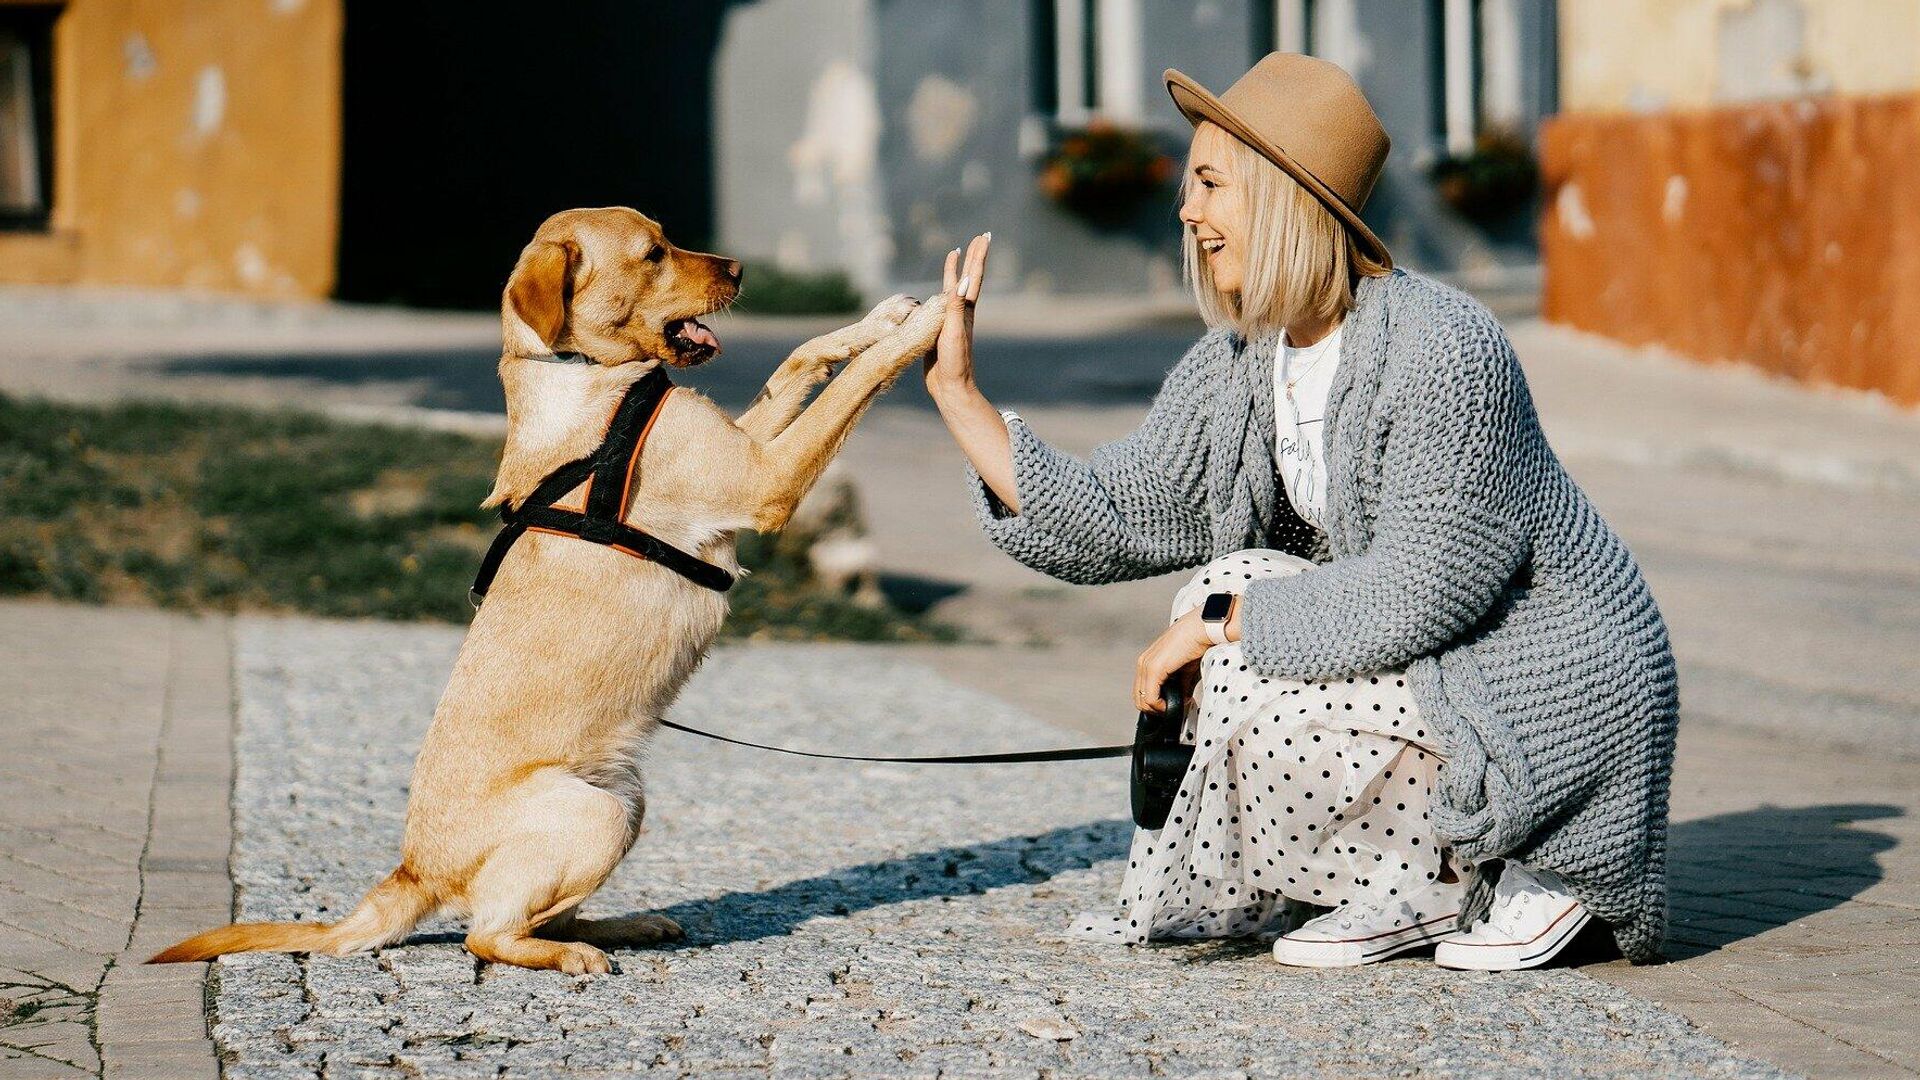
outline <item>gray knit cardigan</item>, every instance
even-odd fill
[[[1674,664],[1663,620],[1632,557],[1549,449],[1512,347],[1492,315],[1472,298],[1421,276],[1399,271],[1362,281],[1348,323],[1326,411],[1327,533],[1301,523],[1276,481],[1271,344],[1251,346],[1226,330],[1208,333],[1174,366],[1140,429],[1079,461],[1046,445],[1020,420],[1009,424],[1020,512],[1014,516],[971,475],[975,509],[989,540],[1018,560],[1056,578],[1088,585],[1188,569],[1243,547],[1278,546],[1322,564],[1303,574],[1254,582],[1244,595],[1242,644],[1248,663],[1273,676],[1321,680],[1404,666],[1420,709],[1440,733],[1445,758],[1432,810],[1437,835],[1469,861],[1506,857],[1561,874],[1635,961],[1655,957],[1666,923],[1665,853],[1669,786],[1678,707]],[[1477,919],[1490,899],[1490,882],[1477,874],[1462,921]]]

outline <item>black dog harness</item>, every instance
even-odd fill
[[[503,527],[485,555],[469,594],[472,603],[479,608],[511,546],[527,531],[571,537],[598,544],[665,567],[708,589],[725,592],[736,582],[732,574],[625,523],[637,465],[651,426],[674,387],[663,369],[657,367],[630,387],[610,420],[604,440],[591,454],[557,468],[518,506],[501,507]],[[566,506],[558,501],[583,484],[587,485],[582,505]]]

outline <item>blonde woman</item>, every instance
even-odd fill
[[[986,267],[987,236],[948,258],[947,285],[959,287],[926,382],[971,466],[976,512],[990,540],[1018,560],[1063,580],[1095,584],[1201,567],[1174,599],[1172,625],[1141,654],[1132,680],[1137,704],[1148,709],[1177,672],[1195,679],[1192,762],[1165,827],[1136,834],[1117,906],[1076,920],[1077,934],[1114,942],[1275,932],[1275,959],[1301,966],[1355,966],[1430,946],[1442,966],[1501,970],[1545,964],[1594,919],[1634,961],[1654,957],[1665,928],[1664,847],[1678,692],[1664,624],[1633,559],[1560,465],[1541,433],[1522,372],[1496,320],[1468,296],[1400,269],[1358,215],[1384,163],[1389,141],[1357,85],[1332,63],[1274,53],[1218,98],[1176,70],[1165,73],[1170,94],[1195,128],[1180,208],[1186,273],[1210,330],[1172,369],[1140,429],[1080,461],[1049,448],[1019,417],[997,411],[973,384],[970,321]],[[1302,904],[1327,910],[1295,927]]]

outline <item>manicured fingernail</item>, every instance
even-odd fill
[[[966,275],[960,279],[955,288],[955,295],[966,295],[971,282],[971,275]]]
[[[961,254],[961,247],[955,247],[950,254],[953,256],[957,256]]]
[[[992,237],[991,231],[987,231],[989,232],[984,233],[982,238],[990,242]]]

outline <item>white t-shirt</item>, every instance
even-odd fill
[[[1276,460],[1289,501],[1301,518],[1322,531],[1326,497],[1326,477],[1323,432],[1325,410],[1338,359],[1344,323],[1312,345],[1300,349],[1285,344],[1284,333],[1275,364]],[[1293,384],[1289,395],[1288,382]]]

